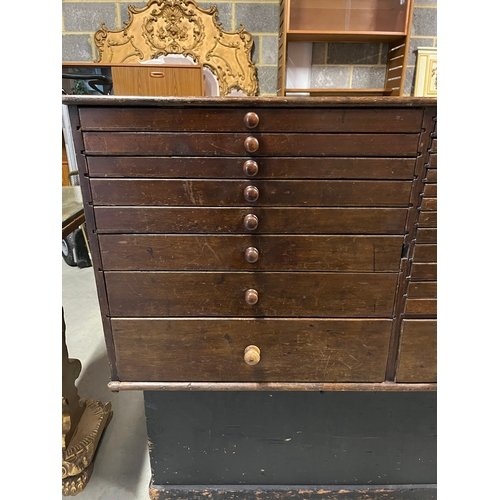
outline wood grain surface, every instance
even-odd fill
[[[253,178],[286,179],[313,179],[317,178],[330,179],[382,179],[408,180],[412,179],[416,159],[410,158],[330,157],[326,158],[316,157],[262,157],[257,160],[258,172]],[[244,162],[251,157],[188,157],[148,156],[144,157],[126,156],[109,157],[105,156],[90,156],[86,159],[90,177],[119,177],[186,178],[191,179],[208,178],[218,179],[248,178],[243,169]]]
[[[130,317],[173,316],[225,316],[280,317],[293,316],[316,317],[392,317],[397,273],[372,273],[256,272],[130,272],[107,271],[105,277],[111,316]],[[259,302],[249,306],[245,301],[245,291],[253,288],[259,292]]]
[[[85,108],[80,109],[81,130],[106,131],[172,131],[245,132],[251,130],[262,132],[350,132],[416,133],[420,131],[422,116],[422,109],[401,109],[396,112],[392,109],[354,109],[350,108],[328,109],[300,109],[296,108],[282,109],[272,107],[255,110],[259,118],[258,125],[251,129],[245,125],[244,118],[251,109],[223,109],[212,108],[198,109],[190,107],[175,109],[153,109],[134,107],[132,108],[113,108],[109,109]]]
[[[189,156],[197,155],[218,156],[239,156],[248,154],[244,146],[245,140],[249,137],[255,137],[259,143],[258,150],[251,156],[378,156],[415,157],[419,134],[323,134],[291,133],[287,134],[271,133],[205,133],[143,132],[139,133],[129,132],[83,132],[85,153],[91,155],[128,155],[139,156],[162,155]]]
[[[262,319],[225,319],[225,321],[192,319],[153,319],[149,320],[113,319],[112,326],[116,344],[119,379],[123,381],[214,381],[335,381],[382,382],[384,378],[386,357],[391,324],[390,320],[345,320],[291,319],[282,320]],[[249,345],[257,345],[261,352],[261,361],[257,364],[249,367],[244,361],[244,350]]]
[[[253,235],[249,236],[225,235],[214,236],[192,235],[100,235],[99,240],[103,269],[108,270],[232,270],[245,269],[249,270],[326,271],[366,271],[370,272],[399,271],[400,259],[403,238],[399,236],[311,236]],[[251,247],[258,251],[257,261],[250,263],[245,258],[245,250]]]
[[[216,182],[209,180],[172,180],[156,179],[152,180],[126,179],[91,179],[91,186],[94,206],[105,205],[202,206],[285,206],[292,207],[317,206],[400,207],[408,205],[411,186],[409,181],[307,180],[300,181],[286,180],[220,180]],[[245,197],[245,188],[255,186],[259,192],[258,200],[250,203]]]
[[[141,233],[237,233],[248,234],[252,232],[246,229],[243,222],[246,215],[255,214],[258,218],[258,226],[256,232],[263,234],[367,234],[391,235],[404,233],[408,208],[272,208],[251,207],[245,208],[175,207],[116,207],[96,206],[94,210],[98,232]]]
[[[397,382],[437,382],[437,320],[425,319],[411,319],[403,321],[401,335],[401,341],[398,368],[396,378]]]

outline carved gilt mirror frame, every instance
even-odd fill
[[[216,20],[217,7],[213,6],[207,10],[202,9],[192,0],[149,0],[147,7],[139,8],[129,5],[128,10],[130,19],[121,30],[108,30],[103,22],[93,37],[99,54],[98,63],[134,63],[153,59],[170,54],[180,54],[191,57],[196,63],[209,68],[217,78],[221,95],[227,95],[233,90],[240,90],[249,96],[254,96],[257,92],[256,68],[251,59],[251,51],[253,44],[253,37],[242,27],[237,31],[224,31]]]

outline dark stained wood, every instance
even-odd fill
[[[400,352],[396,380],[398,382],[427,382],[431,383],[437,381],[437,320],[415,320],[404,320],[402,326]]]
[[[437,138],[433,138],[431,142],[430,152],[435,153],[437,153]]]
[[[88,195],[95,223],[99,270],[103,277],[110,321],[117,315],[136,317],[205,318],[222,324],[236,318],[281,318],[289,322],[291,317],[340,318],[388,318],[392,326],[386,354],[386,380],[394,380],[402,314],[428,314],[422,304],[435,297],[408,297],[409,285],[430,279],[436,271],[435,247],[419,248],[420,243],[433,245],[437,236],[437,188],[434,171],[435,100],[394,98],[317,98],[253,99],[159,98],[93,99],[86,97],[67,100],[80,106],[85,127],[75,130],[86,146],[81,147],[92,190]],[[245,218],[256,220],[253,228],[244,227]],[[244,299],[252,291],[251,306]]]
[[[344,157],[340,158],[330,157],[326,158],[314,157],[294,157],[275,158],[261,157],[257,162],[250,160],[258,165],[258,171],[255,178],[269,178],[306,179],[310,178],[339,179],[412,179],[415,165],[415,158],[354,158]],[[246,158],[222,157],[118,157],[95,156],[86,158],[90,177],[116,177],[197,178],[247,178],[242,166],[248,161]]]
[[[111,332],[109,317],[108,299],[102,270],[99,245],[96,230],[96,226],[89,180],[84,157],[80,154],[76,154],[76,159],[83,201],[84,212],[90,250],[92,257],[92,263],[102,324],[111,378],[116,380],[116,368],[114,344]],[[75,151],[83,151],[82,137],[79,128],[78,109],[70,106],[69,111],[70,120]]]
[[[422,244],[416,244],[415,247],[413,261],[421,263],[437,262],[437,245],[433,244],[424,245]]]
[[[437,315],[437,299],[408,299],[406,302],[406,307],[405,311],[406,315],[418,315],[433,316]]]
[[[153,133],[143,132],[139,133],[129,132],[83,132],[86,155],[128,155],[139,156],[162,155],[189,156],[197,155],[218,156],[239,156],[248,154],[243,144],[250,134],[238,133]],[[418,134],[337,134],[301,134],[251,133],[260,145],[252,156],[383,156],[414,157],[418,139]]]
[[[424,190],[423,192],[424,196],[431,197],[436,197],[437,195],[437,184],[433,183],[426,183],[424,186]]]
[[[258,216],[258,232],[262,234],[270,233],[289,234],[305,233],[312,234],[403,234],[407,212],[406,208],[263,208],[256,207],[242,208],[142,207],[95,207],[94,211],[99,232],[152,233],[249,233],[243,223],[246,214],[254,214]]]
[[[407,292],[411,267],[411,262],[407,257],[412,255],[412,246],[418,237],[418,220],[419,212],[418,208],[421,203],[421,194],[424,186],[423,181],[427,167],[430,137],[435,127],[436,108],[430,107],[425,109],[422,124],[421,133],[419,137],[418,150],[419,155],[416,162],[413,185],[411,190],[409,206],[410,208],[406,222],[404,243],[409,252],[405,255],[402,251],[401,270],[398,280],[395,295],[395,318],[392,329],[386,374],[386,380],[391,381],[395,380],[397,358],[399,350],[399,344],[401,328],[405,304],[405,296]]]
[[[428,211],[424,212],[421,212],[418,221],[418,225],[423,228],[437,228],[437,212],[435,211]]]
[[[431,169],[428,169],[426,175],[426,182],[432,182],[436,183],[437,181],[437,169],[433,169],[435,168]]]
[[[422,200],[421,209],[422,211],[426,211],[437,210],[437,198],[423,198]]]
[[[110,390],[144,390],[152,467],[151,498],[212,498],[216,500],[247,500],[327,498],[344,500],[435,500],[434,395],[436,388],[436,334],[411,321],[434,321],[437,314],[436,258],[437,196],[436,154],[430,153],[435,132],[436,99],[387,97],[291,98],[134,98],[67,96],[74,115],[81,111],[83,130],[76,116],[74,127],[86,202],[92,222],[93,254],[103,305],[102,312],[112,368]],[[248,348],[259,356],[244,360]],[[226,444],[237,445],[233,453],[225,453]],[[256,221],[253,228],[245,227],[244,219]]]
[[[422,109],[401,109],[396,113],[390,109],[355,109],[349,108],[327,109],[287,109],[265,108],[257,110],[258,124],[250,128],[244,122],[248,109],[183,108],[166,110],[136,107],[132,108],[113,108],[109,109],[83,108],[79,111],[83,130],[104,131],[131,131],[180,132],[184,131],[245,132],[249,130],[263,132],[323,132],[336,133],[340,132],[385,133],[419,133],[422,119]]]
[[[432,168],[436,169],[437,167],[437,154],[430,154],[429,157],[429,166]]]
[[[279,499],[288,500],[422,500],[437,500],[437,485],[431,485],[365,486],[332,487],[331,485],[320,486],[300,485],[291,485],[286,487],[272,486],[226,486],[199,487],[163,485],[151,485],[150,490],[150,497],[155,500],[275,500]]]
[[[437,229],[425,228],[418,228],[416,234],[416,242],[419,243],[437,243]]]
[[[395,108],[395,113],[397,108],[413,108],[430,107],[435,108],[437,104],[437,98],[423,97],[396,96],[389,99],[359,96],[308,97],[306,100],[302,97],[260,97],[256,98],[240,97],[232,97],[228,99],[223,99],[211,97],[185,97],[167,96],[163,97],[153,96],[120,96],[62,95],[62,102],[67,105],[119,107],[144,107],[151,108],[160,107],[179,108],[192,107],[203,108],[208,107],[216,109],[225,108],[247,108],[253,112],[256,108],[316,108],[321,105],[324,109],[346,107],[370,109],[371,108]]]
[[[408,298],[416,299],[429,298],[437,298],[437,282],[410,282],[408,289]]]
[[[350,271],[367,271],[371,272],[398,271],[402,245],[402,236],[278,236],[253,235],[249,236],[224,235],[216,236],[188,235],[121,235],[101,235],[99,239],[103,269],[108,270],[246,270]],[[248,256],[251,262],[246,261],[245,253],[248,248],[253,249]]]
[[[115,392],[132,390],[149,391],[178,391],[195,392],[204,391],[231,392],[237,391],[282,392],[378,392],[382,393],[389,392],[403,393],[414,392],[435,392],[438,384],[432,383],[397,383],[393,382],[359,383],[349,382],[345,383],[303,382],[227,382],[223,383],[215,382],[122,382],[114,380],[108,383],[108,388]]]
[[[338,180],[270,181],[244,180],[222,180],[215,182],[208,180],[179,180],[91,179],[91,186],[94,205],[150,205],[163,206],[167,205],[180,206],[318,206],[408,206],[411,185],[410,181],[356,181]],[[257,187],[259,193],[256,202],[250,202],[246,199],[245,189],[250,186]]]
[[[391,320],[326,320],[310,319],[274,320],[239,319],[223,321],[188,319],[160,319],[150,320],[112,319],[112,326],[116,344],[118,374],[120,381],[163,381],[167,380],[186,381],[254,381],[272,382],[292,380],[298,382],[380,382],[384,380],[387,351],[391,324]],[[261,362],[251,367],[244,362],[244,350],[249,345],[257,345],[261,352]]]
[[[412,279],[417,281],[420,280],[437,280],[437,264],[421,263],[414,263],[412,267],[411,275]]]
[[[397,278],[397,273],[333,273],[262,272],[258,273],[240,272],[226,273],[214,272],[122,272],[108,271],[105,275],[111,316],[135,317],[168,316],[215,316],[220,317],[229,316],[278,317],[295,316],[318,317],[392,317],[394,294]],[[259,302],[253,306],[246,304],[244,298],[245,291],[250,288],[257,290],[259,294]]]

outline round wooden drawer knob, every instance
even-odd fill
[[[247,152],[252,153],[256,152],[257,151],[259,147],[259,143],[257,139],[252,136],[250,136],[245,139],[244,143],[244,147]]]
[[[257,187],[253,186],[247,186],[244,190],[244,197],[246,201],[250,202],[254,202],[258,200],[259,196],[259,191]]]
[[[245,300],[247,304],[251,305],[255,305],[258,301],[259,300],[258,293],[256,290],[252,289],[248,289],[245,293]]]
[[[248,112],[245,116],[244,119],[244,123],[247,128],[251,129],[256,127],[259,123],[259,117],[256,113],[252,112]]]
[[[259,252],[257,248],[253,247],[248,247],[245,251],[245,260],[249,263],[254,263],[258,261],[259,257]]]
[[[257,229],[259,221],[257,216],[253,214],[249,214],[244,217],[244,227],[248,230],[253,230]]]
[[[258,172],[258,163],[253,160],[248,160],[243,164],[243,169],[244,173],[248,176],[255,176]]]
[[[258,364],[260,361],[260,350],[257,346],[253,345],[250,345],[246,347],[244,354],[244,359],[247,364],[252,366]]]

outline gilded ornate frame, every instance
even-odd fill
[[[253,44],[252,35],[246,31],[242,24],[238,31],[224,31],[216,20],[218,11],[215,5],[207,10],[200,8],[194,0],[149,0],[147,7],[139,8],[129,5],[128,10],[130,19],[121,30],[108,30],[102,22],[101,27],[93,36],[99,54],[98,63],[127,63],[144,61],[170,54],[180,54],[191,57],[196,63],[208,67],[217,77],[221,96],[227,95],[233,90],[240,90],[250,97],[256,95],[258,86],[255,65],[251,60],[251,51]]]

